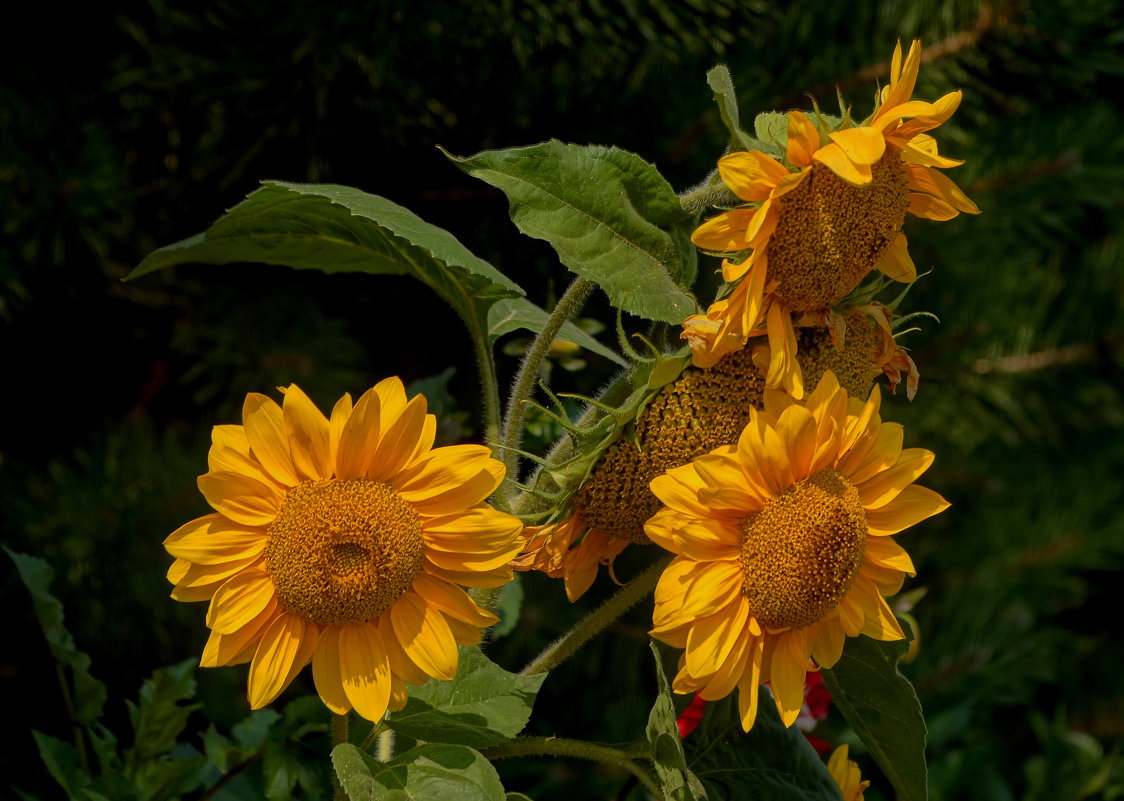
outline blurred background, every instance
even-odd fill
[[[152,249],[198,233],[264,179],[345,183],[388,197],[450,231],[548,307],[568,281],[547,245],[518,235],[502,194],[456,170],[435,147],[460,155],[547,140],[619,145],[654,163],[679,191],[703,179],[724,150],[725,135],[703,76],[716,62],[729,64],[746,121],[760,111],[806,106],[809,90],[830,112],[837,85],[864,116],[897,39],[923,38],[925,57],[915,98],[964,89],[962,108],[939,132],[942,153],[968,160],[950,173],[984,212],[942,224],[910,218],[905,227],[918,269],[934,271],[913,289],[905,305],[938,314],[904,338],[922,372],[919,396],[887,398],[882,415],[906,424],[907,443],[935,450],[938,460],[923,482],[951,499],[952,509],[902,538],[918,567],[920,651],[907,667],[929,719],[930,785],[934,800],[1124,798],[1124,630],[1116,604],[1124,546],[1120,475],[1124,472],[1124,285],[1120,244],[1124,198],[1124,9],[1112,0],[838,2],[739,0],[621,0],[331,4],[250,0],[175,5],[153,0],[73,6],[63,24],[49,3],[28,8],[33,24],[9,29],[0,76],[0,346],[6,375],[0,441],[0,536],[7,547],[49,559],[71,631],[110,690],[107,724],[127,730],[125,704],[152,669],[201,653],[204,607],[169,600],[163,537],[207,508],[195,488],[214,423],[236,422],[244,394],[296,381],[325,409],[343,392],[359,393],[387,374],[427,383],[436,411],[460,409],[442,431],[446,441],[479,436],[471,353],[454,314],[407,278],[312,274],[265,266],[188,267],[123,284],[122,278]],[[547,680],[529,733],[625,742],[642,732],[654,688],[643,607]],[[55,794],[28,730],[67,737],[66,711],[26,593],[5,559],[0,576],[7,631],[0,655],[0,704],[12,735],[0,756],[0,777],[47,798]],[[514,671],[577,618],[557,584],[525,575],[522,623],[490,648],[492,658]],[[541,800],[614,796],[625,778],[579,762],[499,764],[507,787]],[[199,672],[201,709],[193,726],[230,725],[245,716],[244,667]],[[555,366],[558,386],[593,391],[614,373],[610,362],[589,353]],[[890,797],[872,758],[852,749],[874,787],[867,798]],[[518,363],[518,338],[499,359],[505,381]],[[631,576],[646,557],[628,549],[617,574]],[[842,737],[835,711],[824,733]],[[590,599],[612,590],[602,578]]]

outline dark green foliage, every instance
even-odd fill
[[[162,538],[205,508],[191,483],[204,468],[209,425],[235,421],[243,394],[297,381],[323,406],[390,373],[415,379],[459,368],[443,387],[469,411],[476,382],[456,316],[405,278],[313,275],[246,266],[235,275],[195,267],[122,285],[119,280],[152,249],[201,231],[265,179],[348,183],[389,198],[445,228],[548,308],[566,277],[551,247],[518,236],[500,193],[454,170],[433,145],[461,154],[549,140],[619,146],[656,165],[677,191],[704,179],[730,139],[705,77],[718,61],[728,64],[744,129],[759,111],[807,106],[807,90],[831,113],[837,85],[863,117],[897,38],[922,37],[928,53],[916,94],[928,100],[962,87],[965,103],[938,132],[942,153],[967,160],[949,173],[985,212],[945,223],[910,219],[905,227],[920,270],[934,269],[909,295],[907,308],[932,310],[942,321],[903,336],[924,376],[915,403],[886,399],[884,417],[906,423],[908,443],[936,450],[937,464],[921,481],[952,499],[952,509],[903,536],[929,592],[915,609],[921,652],[903,671],[915,683],[928,720],[931,799],[1099,798],[1119,794],[1124,644],[1115,610],[1124,539],[1117,478],[1124,470],[1124,290],[1120,254],[1123,184],[1121,5],[1116,1],[791,3],[735,2],[468,3],[276,6],[258,1],[190,8],[161,3],[75,9],[65,26],[44,18],[19,30],[0,79],[0,283],[8,417],[0,443],[1,526],[10,545],[50,560],[77,639],[113,698],[129,697],[153,669],[200,653],[203,607],[168,601]],[[231,798],[306,796],[328,779],[300,772],[325,763],[328,740],[260,711],[230,731],[244,709],[244,674],[235,669],[199,676],[209,715],[229,716],[211,730],[196,711],[178,739],[209,759],[207,782],[253,759],[226,787]],[[637,610],[542,686],[531,733],[625,742],[644,730],[655,684],[648,667],[645,610]],[[34,728],[51,773],[76,788],[82,781],[64,704],[57,700],[50,649],[42,647],[25,592],[11,576],[4,584],[20,652],[5,658],[4,701],[14,732]],[[578,615],[553,583],[528,575],[520,627],[488,648],[494,662],[514,670]],[[509,759],[499,765],[506,782],[537,800],[614,795],[625,776],[560,760],[533,767]],[[90,769],[112,775],[132,742],[123,708],[110,702],[103,725],[87,726]],[[46,799],[60,792],[26,736],[2,756],[5,779]],[[593,392],[617,367],[589,352],[587,370],[560,377],[578,391]],[[867,798],[890,797],[890,784],[857,744],[851,753],[874,784]],[[625,553],[618,574],[632,576],[638,559]],[[104,795],[128,799],[130,791],[114,785]]]

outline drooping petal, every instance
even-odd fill
[[[915,216],[938,221],[945,221],[958,216],[959,212],[953,206],[942,199],[931,195],[919,193],[909,193],[909,199],[907,211]]]
[[[480,608],[464,590],[457,586],[420,572],[414,579],[412,589],[424,598],[428,604],[435,607],[447,616],[472,625],[478,628],[486,628],[500,621],[493,613]]]
[[[846,637],[842,626],[837,615],[820,621],[816,628],[816,638],[812,645],[812,657],[820,667],[829,669],[835,665],[842,653]]]
[[[861,168],[862,165],[872,165],[882,158],[886,147],[886,141],[881,131],[877,129],[868,127],[857,127],[835,132],[829,134],[829,138],[841,148],[851,162]]]
[[[346,714],[352,707],[343,688],[340,669],[339,626],[328,626],[322,633],[318,644],[312,658],[313,677],[316,690],[322,701],[334,714],[341,715]]]
[[[256,649],[249,673],[249,701],[252,709],[259,709],[271,702],[282,692],[311,657],[317,644],[319,631],[317,626],[295,615],[281,614],[266,628]]]
[[[432,677],[443,679],[451,679],[455,676],[457,667],[457,646],[449,628],[440,612],[415,593],[408,591],[399,598],[389,611],[396,638],[413,662]]]
[[[797,356],[797,345],[791,316],[780,302],[774,301],[769,308],[767,315],[768,338],[770,350],[770,361],[765,385],[771,388],[782,387],[795,398],[803,398],[803,380]]]
[[[805,634],[803,629],[792,629],[778,636],[770,664],[770,679],[778,711],[785,727],[791,726],[798,716],[803,703],[803,691],[808,664],[809,650]]]
[[[912,576],[916,574],[916,570],[911,559],[906,551],[890,537],[872,537],[867,540],[865,548],[865,558],[869,562],[906,573]]]
[[[979,208],[960,188],[957,184],[942,173],[932,168],[907,163],[906,167],[909,187],[913,190],[930,194],[942,199],[959,211],[971,214],[979,214]]]
[[[742,200],[753,202],[765,201],[777,183],[788,175],[788,170],[777,160],[759,151],[750,150],[735,152],[722,157],[718,162],[719,173],[724,183]]]
[[[764,637],[753,637],[749,644],[749,654],[744,672],[738,682],[738,704],[740,721],[744,731],[748,732],[752,727],[755,721],[758,707],[759,689],[761,682],[761,677],[763,657]]]
[[[908,241],[904,234],[899,232],[883,253],[875,268],[893,280],[905,283],[910,283],[916,280],[917,276],[916,268],[908,251]]]
[[[797,111],[789,111],[787,117],[787,146],[786,155],[787,161],[795,166],[803,168],[811,165],[813,161],[813,155],[820,146],[820,136],[815,126],[803,112]]]
[[[833,143],[817,150],[814,156],[814,160],[827,166],[838,177],[844,181],[855,186],[861,186],[868,185],[872,179],[872,171],[869,164],[856,164],[839,144]]]
[[[750,222],[758,210],[753,208],[736,208],[705,221],[691,234],[691,242],[697,247],[704,250],[722,252],[734,252],[744,250],[750,247],[746,235]]]
[[[358,623],[340,627],[338,637],[340,678],[346,697],[358,714],[374,722],[380,721],[384,715],[389,703],[391,688],[390,665],[386,649],[375,625],[368,623]]]

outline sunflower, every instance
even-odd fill
[[[401,380],[389,377],[354,403],[345,394],[327,419],[295,384],[283,390],[283,406],[258,393],[246,396],[241,425],[215,426],[207,473],[199,478],[199,489],[215,512],[182,526],[165,540],[166,550],[176,558],[168,573],[176,601],[210,601],[206,622],[211,631],[200,662],[204,668],[248,662],[250,707],[257,709],[273,701],[311,660],[316,690],[327,707],[339,715],[354,710],[373,722],[406,703],[406,685],[454,677],[458,662],[457,645],[476,644],[497,617],[477,606],[461,586],[496,587],[512,579],[507,564],[519,548],[521,523],[483,503],[501,482],[505,470],[484,445],[433,446],[437,423],[421,394],[408,401]]]
[[[864,792],[870,785],[869,780],[862,780],[860,771],[856,763],[848,759],[849,747],[845,744],[835,749],[828,760],[828,770],[841,792],[843,801],[864,801]]]
[[[749,409],[761,406],[769,348],[761,340],[725,357],[712,369],[687,368],[677,380],[661,389],[636,420],[631,436],[623,436],[606,450],[575,494],[569,514],[556,524],[526,528],[524,550],[512,565],[517,570],[537,570],[564,581],[568,597],[574,602],[590,588],[600,566],[608,566],[611,578],[614,559],[630,544],[651,545],[643,526],[662,506],[650,489],[650,480],[722,445],[734,443],[749,419]],[[814,386],[827,371],[832,371],[851,394],[867,395],[880,368],[878,360],[885,346],[879,326],[854,319],[845,350],[838,330],[812,322],[799,329],[798,358],[807,380]]]
[[[832,667],[840,656],[845,637],[863,634],[881,640],[903,639],[903,632],[883,597],[896,593],[914,569],[909,556],[890,536],[948,507],[937,493],[911,483],[931,465],[933,453],[919,448],[902,449],[903,426],[879,421],[879,391],[875,389],[866,403],[851,398],[829,372],[803,403],[780,391],[766,391],[763,411],[754,410],[736,445],[719,448],[652,481],[651,490],[665,505],[645,526],[650,540],[676,554],[656,588],[653,636],[684,651],[673,687],[679,693],[699,692],[706,700],[718,700],[738,688],[741,723],[748,732],[756,717],[759,684],[770,681],[781,718],[788,727],[799,715],[810,657],[820,667]]]
[[[917,274],[901,230],[906,214],[946,221],[962,212],[978,214],[978,207],[949,179],[935,169],[956,166],[963,162],[939,156],[936,141],[928,133],[950,118],[961,102],[961,91],[950,92],[934,103],[911,99],[921,58],[920,41],[914,41],[903,63],[900,42],[894,50],[889,85],[880,93],[880,104],[869,119],[855,126],[847,114],[834,130],[817,114],[818,126],[799,110],[787,114],[787,148],[782,162],[758,150],[733,152],[717,162],[722,181],[746,204],[705,221],[692,235],[693,244],[706,250],[750,255],[722,261],[722,274],[726,282],[739,282],[730,295],[684,322],[683,337],[689,341],[696,366],[707,367],[757,333],[767,333],[773,351],[767,379],[770,388],[783,387],[798,398],[804,392],[796,359],[791,313],[829,309],[851,291],[873,268],[898,281],[913,282]]]

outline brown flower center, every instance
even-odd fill
[[[627,435],[607,449],[575,496],[575,507],[592,530],[635,543],[650,543],[643,530],[644,524],[662,505],[648,487],[652,479],[722,445],[735,442],[749,419],[750,408],[760,405],[764,385],[763,377],[752,361],[752,348],[746,348],[723,358],[710,369],[689,368],[675,381],[663,388],[649,404],[635,422],[635,440]]]
[[[266,565],[285,610],[319,624],[353,623],[368,620],[386,610],[408,589],[421,566],[424,549],[419,516],[416,511],[387,484],[365,479],[307,481],[288,490],[277,517],[268,529],[269,541],[265,550]]]
[[[792,311],[805,311],[830,307],[850,292],[877,263],[902,227],[909,201],[906,170],[899,151],[892,146],[887,146],[884,156],[872,166],[872,181],[864,186],[854,186],[839,178],[826,166],[817,161],[797,187],[780,198],[781,215],[767,249],[769,279],[780,281],[776,296]]]
[[[817,621],[836,607],[849,590],[862,565],[868,530],[864,511],[856,488],[833,468],[826,468],[818,473],[797,483],[781,494],[767,501],[763,509],[745,519],[741,524],[742,542],[740,560],[744,573],[743,591],[748,601],[750,612],[768,629],[800,628]]]

